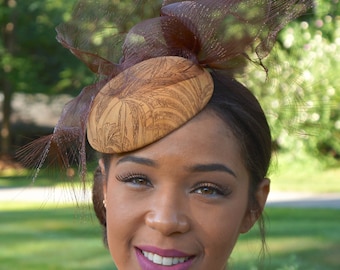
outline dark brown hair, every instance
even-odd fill
[[[257,215],[262,244],[261,257],[261,264],[263,260],[266,250],[265,233],[265,225],[262,210],[256,197],[256,193],[260,184],[267,175],[271,160],[272,152],[272,141],[270,129],[265,115],[258,101],[251,91],[235,79],[215,73],[213,73],[214,87],[214,93],[206,108],[214,112],[227,124],[237,140],[238,140],[245,166],[248,171],[250,178],[250,184],[248,200],[248,211],[254,212]]]

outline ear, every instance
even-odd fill
[[[244,217],[243,222],[241,226],[240,233],[245,233],[249,231],[254,225],[261,215],[265,206],[270,189],[270,179],[266,178],[264,179],[263,179],[258,188],[256,192],[255,197],[257,201],[256,208],[253,209],[251,205],[249,209],[248,208]]]
[[[270,191],[270,179],[266,178],[265,178],[260,185],[256,193],[256,198],[258,202],[260,210],[260,214],[262,214],[264,208]]]
[[[105,202],[106,200],[106,192],[107,188],[106,181],[107,183],[106,178],[107,178],[104,162],[102,158],[100,158],[98,164],[99,162],[99,168],[100,166],[102,176],[104,181],[102,181],[103,185],[103,196]]]

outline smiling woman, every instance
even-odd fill
[[[97,215],[104,227],[105,240],[119,269],[160,269],[173,269],[208,269],[224,269],[239,235],[248,231],[260,217],[269,191],[269,181],[265,176],[270,162],[271,150],[270,132],[264,115],[256,99],[246,88],[232,79],[218,80],[214,74],[214,93],[206,108],[182,126],[156,142],[131,152],[119,154],[105,154],[100,161],[100,167],[104,180],[95,181],[93,199]],[[101,206],[104,199],[105,207]]]
[[[93,190],[93,203],[96,214],[104,229],[104,239],[119,270],[143,269],[148,270],[226,269],[230,255],[240,234],[249,231],[258,220],[264,245],[264,226],[262,220],[262,213],[269,191],[270,182],[266,177],[271,157],[271,136],[265,115],[253,94],[233,78],[234,74],[242,71],[249,60],[263,66],[261,61],[271,50],[278,32],[284,25],[311,7],[311,0],[260,1],[220,0],[176,1],[164,0],[159,16],[140,22],[125,35],[120,31],[108,39],[106,55],[104,50],[95,51],[91,46],[81,48],[91,43],[92,30],[99,32],[107,27],[98,20],[111,13],[99,7],[102,12],[93,21],[93,14],[88,10],[92,1],[79,1],[71,22],[58,26],[58,40],[101,77],[96,84],[86,87],[77,98],[67,104],[53,135],[38,142],[45,144],[39,166],[46,156],[49,148],[56,149],[60,160],[67,162],[68,154],[79,153],[82,167],[85,172],[85,144],[86,134],[91,147],[102,154],[95,176]],[[116,42],[123,34],[123,56],[117,65],[112,57]],[[79,28],[79,24],[95,24],[85,35]],[[112,26],[121,29],[119,22],[113,18]],[[136,13],[146,10],[136,4]],[[87,22],[85,14],[92,14]],[[148,1],[136,1],[140,4]]]
[[[176,265],[176,269],[213,269],[222,269],[225,264],[240,233],[248,231],[256,220],[250,213],[248,206],[249,177],[240,154],[239,145],[235,137],[221,120],[211,112],[202,112],[182,127],[159,141],[131,154],[111,158],[107,167],[102,164],[102,171],[107,174],[107,183],[104,187],[104,197],[107,209],[107,234],[109,247],[113,258],[117,258],[116,263],[124,269],[137,269],[138,265],[144,265],[143,269],[159,269],[152,264],[163,265]],[[268,181],[264,181],[257,191],[261,211],[268,193]],[[136,252],[136,256],[130,255]]]

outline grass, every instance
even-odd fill
[[[81,269],[114,269],[111,258],[107,250],[103,247],[101,239],[101,230],[89,206],[84,206],[77,208],[73,205],[58,205],[49,203],[45,205],[33,203],[7,203],[0,206],[0,234],[1,244],[0,253],[0,270],[15,269],[35,270],[70,269],[74,270]],[[270,208],[266,211],[269,218],[267,225],[267,240],[269,248],[269,254],[266,258],[266,269],[275,270],[332,270],[339,269],[340,263],[340,258],[338,253],[340,249],[340,214],[339,210],[313,209],[292,209]],[[256,228],[249,233],[241,236],[240,240],[232,256],[230,269],[245,270],[255,270],[260,243]]]
[[[101,239],[101,230],[90,206],[82,206],[78,208],[72,205],[49,203],[29,203],[7,202],[0,204],[0,270],[14,269],[37,270],[69,269],[73,270],[80,269],[114,269],[111,258],[107,250],[103,247]],[[265,269],[276,270],[332,270],[339,269],[340,263],[339,251],[340,247],[340,211],[328,209],[292,209],[270,208],[266,211],[269,218],[267,225],[267,241],[269,248],[269,254],[265,258],[266,265]],[[340,192],[340,166],[326,167],[318,160],[296,154],[292,155],[279,154],[271,170],[272,190],[277,191],[297,191],[322,193],[329,192]],[[0,171],[0,187],[15,187],[40,186],[51,187],[60,186],[67,187],[70,183],[78,181],[76,177],[57,176],[43,170],[33,184],[31,172],[24,171]],[[257,270],[258,253],[260,248],[260,241],[256,228],[249,233],[241,236],[232,256],[229,269],[246,270]],[[93,171],[96,165],[90,163],[89,172]],[[87,179],[92,179],[91,172]]]
[[[72,168],[65,172],[65,171],[54,168],[52,169],[42,169],[39,173],[35,179],[34,177],[35,171],[27,170],[26,169],[16,170],[11,169],[7,170],[0,171],[0,187],[26,187],[30,186],[39,187],[52,187],[63,186],[71,184],[80,182],[79,174],[77,172],[77,168]],[[87,169],[87,180],[91,181],[93,177],[93,173],[97,165],[97,162],[93,162],[88,164]]]
[[[286,270],[331,270],[339,269],[340,263],[339,251],[340,249],[340,211],[333,209],[303,209],[281,208],[267,208],[267,234],[268,254],[265,261],[265,269]],[[255,229],[251,232],[241,237],[241,241],[234,254],[237,266],[234,268],[243,270],[256,269],[257,253],[253,250],[259,250],[260,244]]]
[[[15,269],[35,270],[44,269],[48,270],[57,269],[113,269],[112,265],[112,261],[108,252],[102,245],[101,236],[101,230],[90,209],[86,206],[79,208],[75,208],[74,205],[38,204],[8,203],[0,209],[1,213],[0,234],[1,244],[0,253],[0,270]]]
[[[303,153],[297,153],[281,154],[273,157],[273,165],[270,171],[271,185],[271,190],[278,191],[291,191],[302,192],[325,193],[340,193],[340,161],[333,166],[325,165],[323,161],[309,156]]]

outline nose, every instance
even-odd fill
[[[190,230],[190,220],[184,203],[180,202],[182,201],[175,197],[177,196],[173,196],[166,194],[152,203],[154,204],[150,206],[150,211],[146,214],[145,221],[146,225],[153,229],[158,231],[164,235],[169,236],[178,233],[184,233]]]

